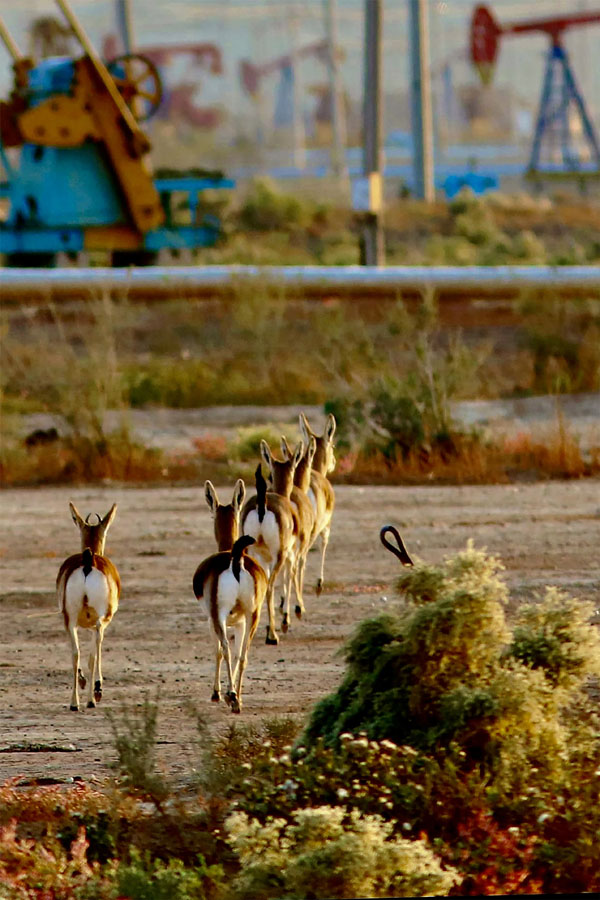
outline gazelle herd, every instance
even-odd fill
[[[265,440],[260,445],[261,460],[255,472],[256,494],[246,501],[246,488],[242,478],[236,482],[231,503],[222,505],[210,480],[205,482],[205,497],[214,522],[217,551],[202,561],[193,576],[194,596],[205,604],[215,648],[215,670],[212,699],[215,703],[221,699],[220,670],[224,658],[227,669],[228,689],[224,697],[234,714],[241,711],[242,680],[247,664],[248,651],[258,625],[262,606],[267,599],[268,617],[266,644],[277,644],[279,640],[275,625],[275,590],[278,577],[282,578],[281,629],[285,634],[290,628],[289,616],[291,592],[295,590],[295,614],[300,619],[304,613],[303,584],[308,551],[319,536],[321,540],[321,556],[317,595],[323,590],[324,563],[334,506],[334,492],[327,476],[335,467],[333,440],[337,423],[330,414],[323,435],[315,435],[303,413],[299,417],[303,440],[292,450],[284,436],[281,442],[282,460],[275,458]],[[79,690],[88,685],[88,707],[95,707],[102,697],[101,649],[104,632],[118,608],[121,582],[116,567],[104,554],[106,533],[116,513],[116,503],[104,517],[92,513],[84,520],[71,502],[71,514],[81,533],[81,552],[65,559],[57,576],[58,603],[72,647],[73,683],[70,710],[79,710]],[[80,667],[78,627],[94,631],[87,680]],[[226,629],[233,630],[234,647],[233,660]],[[269,484],[261,472],[264,463]]]

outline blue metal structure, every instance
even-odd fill
[[[529,165],[529,172],[551,171],[555,167],[560,171],[577,172],[591,166],[600,171],[600,146],[571,67],[566,49],[561,43],[552,43],[548,52],[542,92]],[[584,159],[575,146],[570,112],[574,107],[581,121],[584,138],[584,144],[590,159]],[[543,161],[544,149],[550,159],[550,164]]]
[[[539,108],[530,158],[526,175],[533,178],[550,177],[584,178],[600,176],[600,145],[582,95],[577,85],[563,41],[563,33],[570,28],[600,24],[600,10],[575,12],[565,9],[558,16],[522,21],[500,25],[485,4],[474,7],[471,23],[470,48],[472,62],[478,69],[484,83],[489,83],[498,54],[500,37],[510,35],[519,35],[541,32],[550,38]],[[574,110],[582,128],[582,146],[578,149],[571,114]]]
[[[219,173],[197,170],[192,173],[153,178],[148,155],[150,144],[138,124],[136,101],[153,110],[159,107],[161,86],[154,64],[142,57],[126,56],[107,67],[96,57],[83,34],[77,34],[88,54],[79,59],[58,57],[41,60],[37,65],[20,55],[13,42],[6,43],[14,59],[15,86],[8,100],[0,102],[0,159],[7,176],[0,184],[0,196],[8,200],[8,216],[0,225],[0,251],[8,265],[52,265],[59,251],[75,254],[84,250],[105,250],[113,253],[113,262],[147,264],[154,261],[158,251],[165,248],[177,251],[213,245],[222,233],[221,223],[213,213],[203,211],[201,195],[204,190],[234,188],[234,181]],[[12,148],[19,161],[11,160],[5,148]]]

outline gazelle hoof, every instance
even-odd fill
[[[276,633],[271,634],[268,625],[267,627],[267,634],[265,643],[268,645],[276,645],[280,642]]]
[[[215,702],[215,703],[219,702],[221,698],[220,695],[219,691],[215,690],[214,690],[211,697],[211,702]]]
[[[323,587],[323,579],[319,578],[317,582],[316,589],[316,594],[318,597],[322,593]]]
[[[96,702],[100,702],[102,698],[102,688],[101,684],[98,680],[95,684],[94,689],[94,699]]]
[[[225,696],[225,700],[233,713],[238,714],[241,712],[241,703],[235,691],[227,692]]]
[[[304,612],[303,608],[299,605],[295,605],[295,614],[298,619],[302,619],[302,617]]]
[[[94,700],[90,700],[87,704],[87,708],[95,708],[96,706],[96,704]]]
[[[78,712],[79,710],[79,706],[77,705],[73,705],[73,704],[69,706],[70,711]]]
[[[282,620],[281,628],[283,632],[283,633],[287,633],[289,629],[289,625],[288,614],[284,613]]]

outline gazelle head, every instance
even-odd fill
[[[336,421],[333,415],[329,414],[327,418],[324,431],[322,435],[316,435],[312,430],[304,413],[300,413],[299,420],[301,432],[304,438],[305,443],[309,445],[311,437],[315,439],[316,447],[312,463],[313,469],[326,476],[335,469],[336,461],[334,450],[333,438],[336,430]]]
[[[293,455],[281,461],[274,458],[266,441],[261,440],[260,449],[261,457],[269,471],[272,490],[276,493],[289,498],[294,486],[294,476],[296,468],[303,454],[303,446],[300,442],[296,447]]]
[[[219,551],[230,550],[237,539],[239,534],[239,526],[240,512],[244,502],[246,491],[243,479],[238,479],[234,489],[231,504],[220,504],[216,491],[210,480],[205,481],[205,498],[214,520],[214,531]]]
[[[294,475],[294,484],[305,493],[310,489],[310,475],[314,456],[316,449],[316,440],[312,435],[307,446],[303,446],[303,453],[296,467]],[[281,449],[284,462],[293,457],[293,453],[285,437],[281,436]]]
[[[73,520],[80,530],[82,552],[88,547],[94,554],[103,555],[107,531],[115,516],[118,504],[114,503],[103,519],[96,513],[89,513],[84,521],[74,504],[70,501],[69,505]]]

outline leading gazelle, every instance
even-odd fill
[[[79,708],[78,688],[85,689],[86,679],[81,670],[78,634],[78,627],[94,630],[93,646],[88,661],[88,707],[93,709],[102,697],[102,681],[101,650],[104,631],[117,610],[121,587],[119,573],[110,559],[103,555],[107,531],[115,516],[117,505],[113,505],[103,519],[97,514],[89,514],[84,521],[73,503],[69,503],[73,520],[80,530],[82,552],[68,557],[61,566],[57,578],[57,595],[59,611],[63,616],[65,628],[69,635],[72,650],[73,684],[70,709],[76,712]],[[89,521],[93,517],[97,518],[95,522]]]
[[[289,611],[292,582],[296,592],[295,615],[301,619],[305,610],[303,600],[303,584],[304,568],[309,548],[314,521],[313,507],[307,495],[294,484],[295,472],[304,456],[304,448],[302,442],[297,445],[293,453],[282,436],[281,445],[283,460],[279,460],[274,457],[267,442],[262,440],[260,446],[261,456],[268,469],[273,493],[286,499],[291,503],[296,523],[293,565],[289,569],[289,581],[285,585],[280,607],[283,609],[282,630],[286,633],[290,626]]]
[[[310,544],[312,545],[318,536],[321,540],[321,555],[320,574],[317,582],[316,591],[317,597],[322,592],[324,580],[324,565],[326,552],[330,534],[331,521],[335,504],[335,498],[333,488],[327,477],[334,469],[336,463],[333,440],[336,428],[336,420],[332,414],[328,415],[324,430],[322,435],[316,435],[312,430],[304,413],[300,413],[299,419],[300,429],[307,447],[311,445],[311,441],[315,441],[315,448],[312,460],[312,468],[310,472],[310,483],[308,494],[315,512],[315,519]]]
[[[254,551],[268,573],[267,601],[268,619],[266,643],[276,645],[279,640],[275,627],[274,596],[275,583],[281,571],[287,591],[291,586],[296,566],[295,549],[298,532],[298,517],[289,499],[272,491],[267,491],[267,484],[259,464],[255,473],[256,495],[248,500],[244,506],[241,517],[241,526],[243,533],[254,537],[256,544]]]
[[[248,651],[257,627],[268,583],[267,575],[257,562],[246,554],[247,548],[255,543],[254,538],[246,536],[238,538],[240,512],[245,496],[245,484],[240,478],[236,483],[231,504],[220,504],[215,488],[209,480],[205,484],[205,498],[213,516],[219,552],[208,557],[198,566],[193,579],[193,587],[196,598],[205,602],[215,643],[215,675],[211,700],[216,703],[221,699],[220,674],[222,659],[227,660],[228,688],[225,698],[233,713],[240,713],[243,675],[247,664]],[[233,666],[227,634],[227,627],[234,629],[235,659]]]

